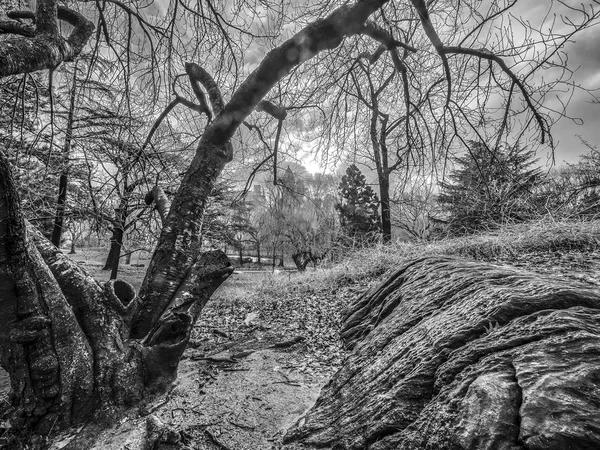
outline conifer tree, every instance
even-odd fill
[[[450,234],[463,234],[485,229],[492,229],[504,223],[521,222],[529,219],[535,207],[532,201],[533,190],[541,180],[541,172],[536,166],[535,152],[521,147],[518,143],[513,146],[504,146],[494,150],[479,142],[471,142],[468,152],[455,159],[455,169],[449,176],[449,181],[441,183],[441,193],[438,198],[439,203],[444,207],[448,215],[446,220]]]
[[[371,187],[367,185],[365,177],[357,166],[354,164],[347,168],[346,173],[343,177],[338,187],[338,192],[341,199],[335,208],[339,211],[342,228],[348,237],[359,240],[363,242],[366,240],[371,241],[380,233],[381,229],[380,217],[378,213],[379,199]]]

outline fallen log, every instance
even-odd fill
[[[570,281],[542,276],[506,267],[448,257],[429,257],[407,263],[349,307],[344,319],[342,335],[346,347],[354,350],[339,371],[323,390],[315,405],[286,435],[285,442],[301,442],[309,446],[342,449],[473,449],[598,449],[600,443],[600,292]]]

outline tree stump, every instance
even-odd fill
[[[337,374],[323,390],[314,407],[287,433],[286,442],[298,441],[311,446],[341,449],[515,449],[598,449],[600,444],[600,292],[585,285],[490,264],[447,257],[428,257],[405,264],[380,285],[372,289],[350,306],[345,314],[342,335],[345,345],[353,351]]]

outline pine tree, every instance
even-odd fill
[[[340,202],[335,207],[339,211],[341,224],[343,229],[349,237],[363,241],[367,240],[372,241],[376,235],[380,234],[381,228],[380,218],[378,212],[379,201],[377,196],[371,187],[366,184],[366,179],[357,166],[354,164],[347,168],[346,173],[343,177],[338,187],[338,191],[340,198]]]
[[[441,182],[441,193],[438,198],[439,203],[444,206],[448,214],[447,221],[449,232],[453,234],[463,234],[485,229],[495,228],[505,223],[526,221],[535,208],[531,201],[534,188],[541,182],[541,171],[533,165],[536,165],[535,152],[522,147],[518,144],[504,147],[494,150],[479,142],[471,142],[467,153],[454,159],[456,167],[449,177],[449,182]]]

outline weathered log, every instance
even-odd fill
[[[405,264],[384,282],[361,297],[347,311],[342,332],[345,343],[353,352],[322,393],[314,408],[287,433],[286,442],[299,441],[312,446],[342,449],[567,449],[600,449],[600,292],[569,281],[541,276],[505,267],[447,257],[430,257]]]

